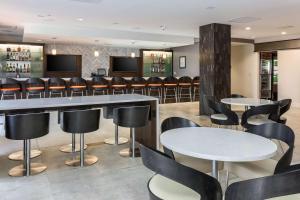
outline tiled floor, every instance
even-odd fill
[[[0,199],[44,200],[79,199],[123,200],[148,199],[147,185],[147,181],[153,173],[143,167],[140,159],[121,158],[117,152],[128,145],[112,146],[103,144],[103,139],[113,135],[113,127],[112,120],[101,119],[101,129],[95,133],[87,134],[86,141],[89,146],[87,153],[99,156],[99,162],[93,166],[82,168],[74,168],[65,166],[64,162],[70,155],[58,151],[59,145],[70,143],[70,135],[62,132],[57,124],[57,113],[51,113],[51,127],[50,134],[45,137],[32,141],[33,147],[39,148],[43,150],[42,156],[32,160],[38,162],[42,162],[48,165],[47,172],[33,177],[12,178],[7,175],[8,169],[20,163],[15,161],[11,161],[7,159],[7,155],[13,151],[21,149],[23,143],[8,140],[3,137],[0,140]],[[191,103],[167,104],[160,106],[161,121],[170,116],[180,116],[188,118],[198,123],[203,126],[209,126],[210,124],[208,117],[198,117],[198,101]],[[296,137],[296,146],[293,162],[300,162],[300,139],[297,138],[300,133],[300,125],[299,121],[300,113],[300,109],[296,108],[292,108],[287,114],[288,124],[295,131]],[[120,128],[121,135],[128,137],[128,129]]]

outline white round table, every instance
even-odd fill
[[[277,150],[276,144],[269,139],[249,133],[228,129],[202,127],[191,127],[187,128],[183,128],[173,129],[165,132],[160,136],[160,140],[163,145],[173,151],[181,154],[197,158],[212,160],[212,176],[218,179],[218,161],[237,162],[247,162],[267,159],[275,155]]]
[[[256,106],[272,104],[274,103],[273,101],[264,99],[250,98],[223,98],[225,99],[221,99],[221,102],[225,104],[231,105],[246,106],[244,107]]]

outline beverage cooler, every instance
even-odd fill
[[[278,93],[277,95],[278,88],[277,83],[278,85],[278,69],[277,52],[261,52],[260,55],[260,98],[265,99],[273,100],[277,100]]]
[[[23,78],[34,77],[43,77],[43,58],[44,50],[42,45],[17,44],[0,44],[0,78],[11,77],[19,77]]]

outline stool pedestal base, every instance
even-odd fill
[[[13,177],[19,177],[26,176],[26,168],[25,170],[24,165],[19,165],[15,167],[10,170],[8,174]],[[47,168],[47,166],[43,164],[39,163],[31,163],[30,166],[30,175],[35,175],[40,173],[46,170]]]
[[[8,157],[10,160],[19,161],[23,161],[24,159],[24,151],[19,151],[14,153],[13,153],[8,156]],[[30,154],[30,158],[34,158],[39,156],[43,153],[39,150],[31,150]]]
[[[84,155],[84,166],[90,166],[98,162],[98,157],[91,155]],[[65,161],[65,164],[69,166],[77,167],[80,166],[80,157],[76,157],[75,159]]]
[[[68,144],[68,145],[61,146],[59,149],[61,152],[68,153],[72,153],[72,144]],[[79,152],[80,150],[80,145],[81,144],[77,143],[75,145],[75,152]],[[84,150],[87,149],[87,145],[85,143],[84,147]]]
[[[115,138],[112,137],[112,138],[105,139],[104,142],[106,144],[113,145],[117,144],[115,142]],[[118,140],[118,145],[128,143],[129,140],[128,139],[123,137],[119,137]]]
[[[125,157],[133,157],[132,154],[132,152],[130,148],[126,148],[126,149],[121,150],[119,153],[120,156]],[[142,156],[140,154],[139,148],[135,148],[135,153],[134,157],[138,157]]]

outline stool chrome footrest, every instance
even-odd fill
[[[24,159],[24,151],[17,151],[19,152],[15,152],[9,155],[8,157],[10,160],[19,161],[23,161]],[[30,155],[31,160],[33,158],[35,158],[41,155],[42,153],[42,151],[38,150],[31,150]]]
[[[98,162],[98,157],[91,155],[84,155],[84,166],[90,166]],[[72,166],[76,167],[81,166],[80,163],[80,157],[75,157],[77,158],[65,161],[65,164],[69,166]]]
[[[19,165],[15,167],[10,170],[8,174],[13,177],[18,177],[27,176],[26,172],[26,168],[25,170],[24,165]],[[30,175],[35,175],[40,173],[46,170],[47,168],[47,166],[43,164],[39,163],[31,163],[30,166]]]
[[[106,144],[113,145],[117,144],[115,142],[115,138],[113,137],[111,138],[105,139],[104,142]],[[118,145],[128,143],[129,140],[128,139],[123,137],[119,137],[118,140]]]

